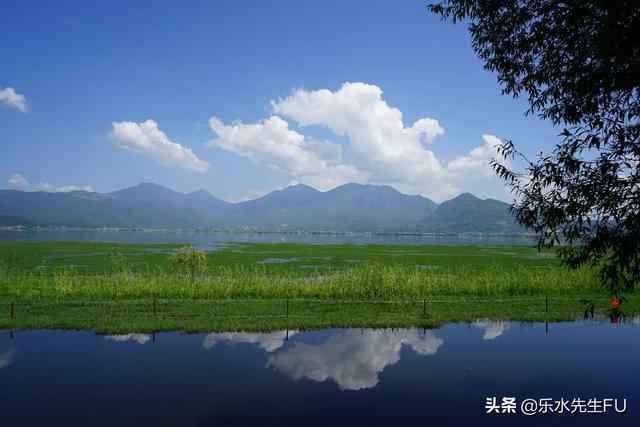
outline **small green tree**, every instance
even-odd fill
[[[207,263],[207,258],[204,252],[196,249],[192,246],[186,246],[177,250],[169,256],[169,262],[172,266],[189,271],[191,275],[191,279],[194,280],[197,271],[204,269]]]
[[[122,254],[118,252],[114,252],[109,256],[110,260],[111,268],[113,272],[124,273],[130,272],[132,268],[131,262]]]

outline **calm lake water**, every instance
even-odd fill
[[[640,323],[615,324],[592,321],[550,324],[546,333],[544,323],[526,324],[480,321],[470,324],[450,324],[435,330],[408,329],[396,330],[343,329],[302,332],[181,334],[171,333],[100,336],[90,332],[37,330],[0,333],[0,426],[108,426],[319,425],[461,425],[594,425],[640,426]],[[528,417],[519,413],[485,414],[487,397],[514,397],[519,404],[524,399],[618,399],[618,410],[626,398],[626,413],[618,413],[610,407],[605,414],[539,414]]]
[[[100,241],[109,241],[133,243],[189,243],[205,249],[214,247],[220,244],[235,242],[268,243],[307,243],[330,244],[394,244],[411,245],[436,244],[516,245],[533,245],[533,239],[528,236],[433,235],[385,235],[361,233],[357,234],[270,233],[218,232],[209,232],[165,230],[131,231],[89,230],[0,230],[0,240],[21,241],[81,241],[85,240]]]

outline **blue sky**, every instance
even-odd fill
[[[473,51],[465,26],[446,23],[426,11],[426,1],[146,1],[4,1],[0,9],[5,18],[0,29],[0,49],[3,57],[0,74],[0,187],[58,191],[87,186],[105,193],[142,182],[155,182],[183,192],[202,188],[223,199],[239,201],[300,181],[324,190],[348,181],[392,185],[406,193],[419,193],[439,201],[468,190],[482,197],[508,198],[500,182],[485,169],[496,139],[512,139],[525,154],[551,148],[556,140],[557,130],[533,117],[523,117],[527,104],[501,95],[495,76],[485,70]]]

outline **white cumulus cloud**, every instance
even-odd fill
[[[50,192],[65,193],[69,192],[78,191],[92,192],[94,191],[92,187],[88,185],[82,186],[73,185],[61,186],[57,186],[53,184],[46,182],[40,182],[35,185],[35,189],[41,191]]]
[[[319,173],[302,175],[296,180],[291,181],[289,185],[294,185],[298,183],[304,183],[322,191],[326,191],[346,183],[354,183],[365,184],[369,182],[371,172],[363,171],[352,165],[348,165],[340,164],[341,165],[330,166]]]
[[[141,123],[130,122],[128,121],[122,122],[113,122],[111,131],[108,136],[110,141],[115,145],[121,148],[149,156],[159,163],[164,165],[183,168],[183,169],[200,173],[204,173],[208,171],[210,166],[207,162],[200,159],[188,148],[180,144],[171,141],[164,132],[160,130],[157,123],[151,119]]]
[[[300,126],[319,125],[327,127],[337,135],[344,135],[348,138],[350,151],[358,168],[369,172],[369,181],[375,183],[388,183],[406,191],[413,191],[430,187],[433,196],[449,196],[455,189],[443,184],[447,174],[443,166],[432,151],[426,148],[424,144],[431,144],[437,136],[443,134],[444,130],[435,119],[427,118],[419,119],[410,126],[405,128],[402,112],[398,109],[391,107],[382,99],[382,91],[378,86],[362,83],[345,83],[338,91],[323,89],[315,91],[297,90],[290,96],[277,101],[272,101],[272,107],[274,112],[297,122]]]
[[[311,91],[299,89],[287,97],[271,102],[272,116],[256,123],[245,124],[240,122],[225,124],[214,116],[208,123],[217,136],[209,145],[227,150],[290,176],[293,182],[303,183],[325,190],[350,182],[391,185],[403,192],[421,194],[439,201],[455,196],[464,187],[466,191],[485,188],[488,183],[494,186],[499,182],[489,165],[490,160],[497,155],[495,145],[501,143],[497,137],[486,134],[482,136],[484,144],[473,149],[466,155],[460,155],[448,162],[439,159],[430,147],[437,146],[436,139],[445,132],[437,119],[427,117],[418,119],[409,126],[404,125],[402,112],[384,101],[382,90],[377,86],[360,82],[346,82],[337,90],[322,89]],[[341,144],[330,141],[317,141],[305,135],[304,128],[310,126],[323,126],[345,142]],[[289,121],[298,125],[293,130]]]
[[[210,142],[209,145],[218,147],[250,159],[256,163],[263,164],[272,169],[293,175],[308,173],[320,173],[326,170],[329,163],[339,161],[342,155],[342,149],[340,145],[332,142],[307,140],[304,135],[290,129],[288,123],[278,116],[272,116],[255,124],[245,124],[238,122],[226,125],[217,117],[210,118],[209,125],[218,137]]]
[[[75,185],[66,185],[60,186],[52,184],[48,182],[37,182],[36,184],[32,185],[27,178],[17,172],[11,176],[7,182],[12,187],[25,191],[29,190],[34,191],[57,192],[62,193],[77,191],[93,192],[94,191],[92,187],[88,185],[81,186]]]
[[[467,156],[458,156],[447,164],[447,168],[452,175],[457,176],[470,176],[468,175],[487,177],[494,177],[495,174],[490,165],[491,158],[500,158],[496,147],[502,144],[501,140],[493,135],[485,134],[482,137],[486,145],[478,147],[471,150]],[[500,160],[504,163],[504,160]]]
[[[10,87],[0,88],[0,101],[6,105],[16,108],[22,112],[27,114],[28,110],[27,101],[25,96],[17,93],[14,88]]]
[[[7,182],[10,186],[21,189],[27,189],[29,186],[29,181],[19,173],[16,173],[11,176]]]
[[[258,164],[262,164],[271,169],[296,177],[296,182],[303,182],[321,190],[326,190],[348,182],[365,183],[371,173],[359,170],[353,165],[342,163],[342,146],[338,143],[310,139],[290,128],[288,122],[277,116],[272,116],[255,124],[245,124],[238,122],[226,125],[218,117],[213,117],[209,120],[210,128],[219,136],[208,144],[247,158]]]

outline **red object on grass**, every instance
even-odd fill
[[[610,301],[610,305],[612,309],[615,309],[619,308],[620,304],[618,299],[616,297],[612,297]]]

